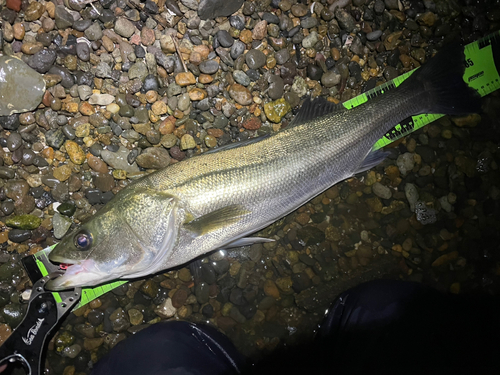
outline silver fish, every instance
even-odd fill
[[[401,121],[411,115],[426,113],[464,114],[478,111],[480,106],[479,96],[465,84],[462,78],[465,68],[463,51],[457,44],[442,51],[399,86],[351,110],[328,102],[324,99],[306,100],[297,116],[287,128],[271,136],[234,145],[180,162],[146,176],[121,191],[89,221],[63,239],[49,255],[50,261],[71,264],[64,275],[51,281],[47,287],[55,291],[78,286],[91,286],[121,278],[127,279],[145,276],[183,264],[201,255],[217,249],[243,245],[266,240],[246,237],[286,215],[338,182],[375,166],[385,158],[385,152],[371,150],[375,142]]]

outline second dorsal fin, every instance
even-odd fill
[[[313,100],[312,101],[309,96],[304,102],[299,112],[289,125],[289,127],[300,125],[306,122],[325,115],[341,110],[345,110],[345,107],[341,104],[336,104],[328,101],[322,97],[319,97]]]

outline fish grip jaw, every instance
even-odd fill
[[[46,276],[38,280],[33,286],[32,293],[24,319],[4,343],[0,348],[0,366],[6,364],[14,362],[20,362],[25,369],[28,375],[41,375],[41,364],[42,356],[46,341],[58,323],[79,302],[81,295],[81,289],[77,288],[71,291],[67,291],[58,294],[58,302],[56,299],[56,294],[45,290],[44,286],[51,279],[60,275],[60,271]]]

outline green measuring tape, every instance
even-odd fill
[[[477,90],[480,95],[484,96],[500,88],[500,31],[465,46],[466,69],[464,75],[464,80],[468,85]],[[397,125],[375,144],[374,148],[379,149],[436,120],[443,116],[439,114],[423,114],[409,117]],[[348,110],[365,103],[371,98],[379,95],[398,86],[412,74],[413,70],[398,77],[343,103]],[[92,288],[86,288],[82,290],[82,297],[75,309],[79,308],[102,295],[123,284],[128,281],[122,280]],[[59,269],[56,265],[52,264],[47,257],[49,253],[55,245],[35,254],[34,257],[40,273],[44,276]],[[61,298],[57,292],[52,292],[56,301],[60,302]]]
[[[464,50],[465,54],[466,66],[465,72],[463,77],[465,82],[471,87],[477,90],[480,95],[484,96],[500,88],[500,31],[472,43],[466,45]],[[444,116],[441,114],[423,114],[409,117],[393,128],[382,138],[374,145],[374,149],[379,149]],[[415,69],[398,77],[360,95],[343,103],[348,110],[367,102],[370,98],[378,96],[389,90],[396,88],[416,70]]]

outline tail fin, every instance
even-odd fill
[[[453,115],[461,115],[472,113],[479,112],[481,107],[480,95],[473,89],[468,86],[463,79],[465,68],[465,58],[463,47],[456,43],[444,47],[439,53],[411,75],[400,87],[404,85],[408,88],[422,90],[421,98],[422,96],[424,105],[422,113],[435,113]]]

